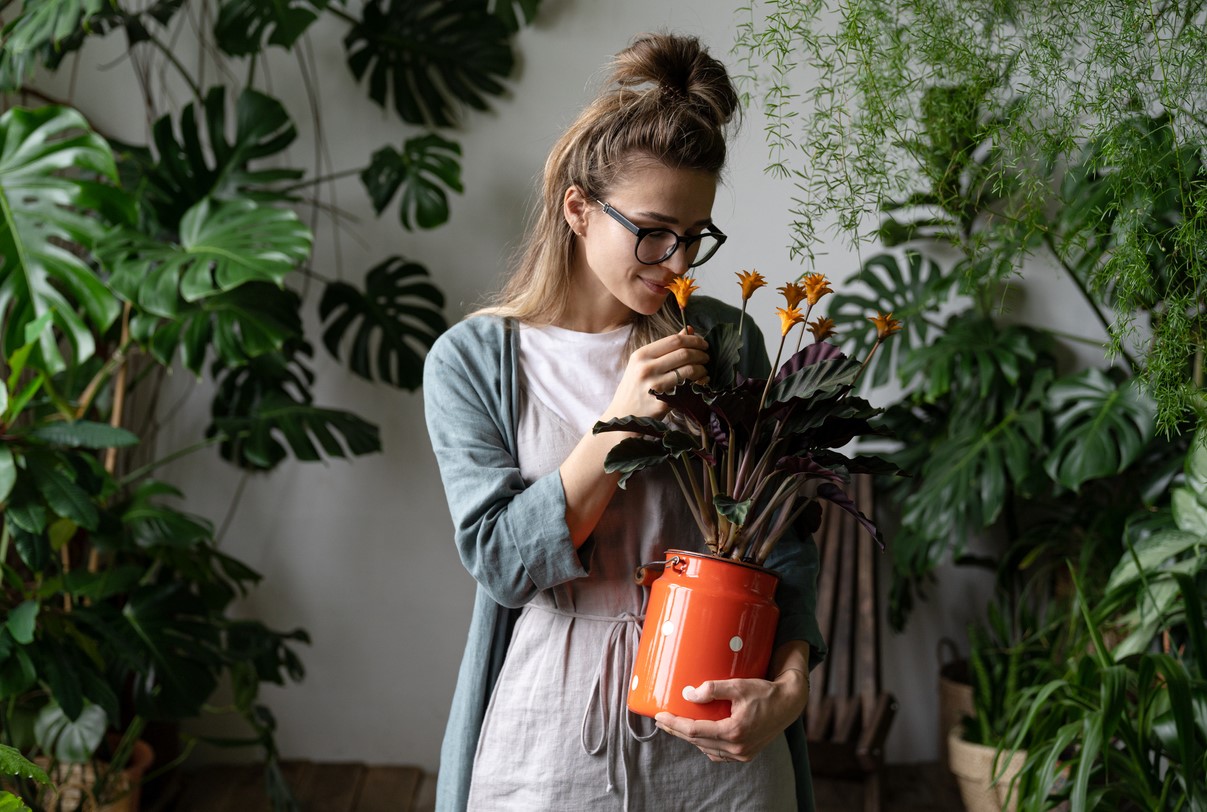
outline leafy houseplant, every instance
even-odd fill
[[[875,317],[877,339],[863,363],[846,357],[836,346],[824,341],[830,330],[828,320],[820,318],[808,326],[816,340],[779,365],[789,334],[799,323],[802,332],[813,307],[830,289],[821,275],[782,287],[787,307],[776,309],[781,319],[781,340],[772,369],[776,373],[766,379],[746,378],[736,371],[742,325],[718,324],[706,336],[710,349],[708,380],[652,394],[670,407],[674,420],[628,417],[595,424],[594,432],[623,431],[638,435],[621,440],[606,457],[605,470],[621,473],[621,484],[635,472],[669,462],[707,546],[714,555],[762,564],[783,534],[799,520],[806,533],[818,529],[821,499],[853,514],[879,542],[879,532],[842,489],[850,474],[894,471],[893,467],[874,457],[845,455],[836,450],[855,438],[877,432],[870,421],[878,411],[850,392],[880,342],[900,328],[891,313]],[[688,277],[680,277],[671,288],[684,312],[694,286]],[[752,293],[764,282],[759,274],[739,274],[743,289],[743,310]],[[797,306],[807,300],[804,313]]]
[[[327,206],[305,193],[333,180],[281,165],[299,130],[282,102],[265,92],[256,69],[273,47],[295,52],[309,73],[306,34],[320,17],[346,24],[349,69],[383,107],[388,99],[407,124],[446,129],[464,106],[483,108],[512,68],[511,35],[536,13],[538,2],[364,3],[358,17],[325,0],[297,3],[80,0],[1,1],[0,90],[40,98],[28,81],[103,33],[124,32],[145,93],[152,138],[145,146],[105,137],[89,122],[87,104],[8,109],[0,118],[0,360],[0,689],[2,742],[64,762],[103,761],[118,770],[145,724],[198,717],[220,681],[231,685],[233,708],[252,732],[237,744],[263,747],[269,792],[277,809],[294,808],[277,763],[274,718],[259,699],[260,685],[300,679],[304,671],[296,649],[308,635],[228,616],[230,608],[261,576],[219,548],[215,522],[172,505],[183,493],[154,477],[163,464],[209,446],[246,473],[270,471],[286,461],[358,456],[380,450],[377,428],[352,413],[315,404],[312,346],[302,324],[310,283],[324,285],[318,304],[323,344],[358,375],[409,390],[419,386],[423,353],[444,327],[443,298],[420,263],[388,256],[366,274],[364,290],[310,268],[314,237],[296,209]],[[427,130],[400,145],[383,147],[357,170],[378,214],[397,199],[403,228],[432,228],[449,217],[448,193],[461,191],[458,145]],[[214,384],[211,424],[194,445],[160,449],[158,401],[166,375],[177,364]],[[203,88],[204,64],[192,72],[176,57],[172,38],[189,26],[187,10],[200,26],[201,50],[209,60],[245,60],[246,71],[223,65],[226,82]],[[167,111],[169,75],[192,95],[189,104]],[[20,782],[24,803],[40,809],[43,790]],[[90,793],[104,801],[103,770]],[[112,751],[106,733],[122,733]]]
[[[1127,539],[1128,554],[1118,563],[1100,596],[1091,596],[1075,576],[1077,613],[1071,618],[1089,644],[1070,653],[1059,673],[1026,686],[1011,713],[1007,747],[1028,743],[1028,780],[1022,784],[1021,809],[1030,812],[1049,809],[1055,801],[1067,800],[1073,810],[1101,807],[1128,810],[1167,809],[1201,810],[1207,808],[1207,723],[1203,711],[1207,687],[1207,627],[1203,611],[1204,579],[1207,575],[1207,448],[1199,437],[1186,458],[1183,483],[1173,488],[1171,508],[1134,523]]]

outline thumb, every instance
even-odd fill
[[[695,687],[689,686],[685,687],[683,694],[685,699],[701,704],[713,701],[717,699],[735,699],[739,697],[739,693],[732,680],[719,680],[715,681],[706,681]]]

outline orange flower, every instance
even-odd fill
[[[806,296],[805,288],[801,285],[795,282],[791,282],[777,289],[785,298],[788,308],[795,308]]]
[[[681,310],[685,310],[688,302],[691,296],[698,288],[694,283],[694,279],[684,276],[676,278],[667,285],[668,290],[673,293]]]
[[[820,342],[835,334],[835,324],[832,319],[824,317],[819,317],[808,325],[808,330],[813,334],[815,342]]]
[[[878,339],[883,339],[896,332],[901,329],[901,322],[893,318],[891,312],[884,314],[878,311],[878,315],[874,317],[869,317],[868,320],[872,321],[876,326],[878,334]]]
[[[776,311],[781,318],[782,330],[781,335],[786,336],[793,326],[803,321],[804,317],[800,310],[791,306],[787,308],[777,308]]]
[[[743,302],[747,301],[757,289],[767,284],[764,277],[756,271],[741,271],[736,274],[739,278],[741,286]]]
[[[819,273],[812,273],[805,276],[803,280],[803,285],[806,293],[806,297],[810,305],[816,305],[818,301],[826,295],[833,292],[828,285],[828,281],[824,275]]]

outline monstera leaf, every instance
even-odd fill
[[[106,0],[40,0],[40,2],[25,2],[19,15],[7,25],[1,35],[4,44],[0,51],[0,88],[7,91],[17,89],[42,59],[56,52],[64,42],[77,34],[90,19],[106,8]]]
[[[506,27],[509,32],[517,32],[523,25],[532,23],[537,15],[541,0],[489,0],[488,5],[491,11]]]
[[[1075,491],[1086,481],[1119,473],[1138,458],[1154,434],[1155,406],[1140,391],[1134,378],[1120,383],[1098,370],[1091,369],[1055,382],[1048,392],[1049,407],[1055,414],[1055,436],[1052,450],[1045,461],[1045,469],[1054,480]]]
[[[214,29],[215,38],[221,50],[232,56],[249,56],[262,51],[265,43],[289,49],[327,7],[329,0],[225,0],[221,6]]]
[[[285,276],[310,255],[312,235],[292,210],[241,200],[219,203],[205,198],[182,217],[179,244],[162,243],[128,229],[106,242],[100,253],[112,272],[110,283],[123,296],[150,314],[171,318],[182,312],[181,300],[191,304],[252,282],[282,283]]]
[[[498,96],[505,90],[500,81],[509,75],[514,64],[506,25],[488,11],[484,0],[368,0],[364,6],[362,19],[345,38],[349,66],[358,81],[368,76],[370,98],[385,108],[389,95],[403,121],[443,128],[456,124],[458,104],[481,110],[488,109],[486,96]]]
[[[876,352],[863,379],[875,386],[882,386],[889,381],[892,371],[915,350],[926,345],[935,329],[929,318],[950,296],[955,280],[947,278],[934,260],[917,251],[909,250],[902,256],[895,254],[879,254],[868,259],[859,271],[844,282],[844,289],[852,290],[857,282],[867,288],[869,293],[835,293],[830,303],[828,315],[834,322],[844,348],[851,357],[864,358],[876,340],[876,332],[867,318],[876,312],[890,313],[901,322],[901,331]]]
[[[263,355],[238,368],[221,371],[212,407],[213,422],[206,434],[223,436],[219,450],[224,459],[250,470],[270,470],[283,461],[290,451],[301,461],[319,461],[323,456],[342,457],[378,452],[381,447],[378,429],[352,413],[312,405],[309,389],[314,374],[302,364],[301,355],[311,355],[310,346],[299,342],[279,352]]]
[[[1028,391],[1018,393],[997,416],[973,409],[962,411],[962,420],[954,421],[949,434],[915,472],[914,489],[903,501],[903,535],[928,549],[924,558],[948,548],[948,538],[957,538],[957,552],[963,548],[964,540],[994,522],[1004,508],[1011,488],[1024,490],[1038,464],[1037,453],[1043,446],[1043,424],[1042,403],[1047,376],[1041,376]],[[918,552],[894,540],[894,556],[904,560],[915,557]]]
[[[152,129],[153,150],[139,146],[116,144],[124,187],[136,191],[145,202],[143,210],[153,212],[153,222],[141,226],[147,234],[177,233],[186,212],[207,198],[226,200],[254,195],[269,199],[280,198],[267,188],[276,181],[301,177],[300,169],[249,169],[249,162],[274,156],[285,150],[296,137],[296,129],[280,101],[251,89],[242,90],[235,106],[234,139],[229,141],[225,87],[216,85],[206,94],[203,111],[204,123],[199,125],[196,104],[190,103],[181,111],[178,137],[171,116],[165,115],[155,122]]]
[[[421,266],[394,256],[373,268],[366,277],[366,290],[364,295],[346,283],[332,283],[325,291],[319,310],[320,317],[326,324],[323,339],[325,346],[338,359],[345,337],[354,325],[358,325],[351,343],[349,365],[355,373],[369,380],[375,377],[401,388],[413,390],[422,384],[423,354],[447,326],[440,310],[444,304],[443,295],[428,280],[428,272]]]
[[[202,299],[180,312],[175,318],[167,319],[142,312],[131,319],[131,335],[150,350],[153,356],[164,365],[169,365],[178,348],[185,367],[200,376],[207,356],[211,351],[225,367],[239,366],[260,355],[281,349],[288,340],[301,337],[300,299],[294,292],[269,283],[249,282],[232,290]]]
[[[24,345],[25,328],[50,313],[56,330],[41,330],[28,365],[53,374],[66,368],[59,336],[67,338],[77,364],[95,353],[95,334],[107,330],[120,311],[121,304],[73,248],[91,250],[102,234],[102,224],[86,213],[92,209],[115,221],[130,217],[130,201],[118,189],[87,178],[88,173],[115,180],[117,171],[111,154],[103,139],[91,132],[81,114],[63,107],[47,107],[36,110],[16,108],[0,116],[0,317],[3,346],[13,349]]]
[[[407,230],[412,230],[412,221],[420,228],[429,229],[443,224],[449,218],[449,206],[446,188],[459,193],[463,191],[458,160],[461,153],[459,145],[436,134],[429,134],[407,140],[401,153],[388,145],[374,153],[370,165],[361,173],[361,179],[370,195],[377,214],[381,213],[401,187],[402,191],[399,209],[402,224]]]

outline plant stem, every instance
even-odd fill
[[[153,461],[123,476],[118,482],[119,487],[125,487],[141,478],[152,471],[164,465],[195,452],[224,441],[242,436],[246,432],[241,432],[235,435],[219,434],[194,444],[178,450],[162,458]]]
[[[690,490],[685,483],[674,462],[672,462],[670,467],[683,494],[687,503],[692,516],[705,539],[706,543],[715,553],[716,549],[716,540],[709,540],[709,532],[705,526],[700,514],[698,505],[693,496]]]
[[[343,170],[314,178],[306,180],[302,180],[278,190],[282,194],[288,193],[299,189],[359,174],[365,171],[365,167]]]
[[[191,74],[175,55],[170,47],[161,41],[148,31],[146,31],[147,39],[158,48],[167,61],[175,67],[182,80],[188,85],[198,101],[203,101],[204,95],[201,88]]]
[[[0,568],[6,563],[10,539],[9,527],[7,522],[0,522]]]
[[[1109,335],[1111,331],[1111,324],[1104,314],[1076,271],[1069,264],[1058,250],[1050,232],[1044,232],[1044,242],[1070,278],[1078,291],[1090,307],[1103,328]],[[1121,347],[1119,352],[1128,364],[1130,370],[1135,371],[1137,366],[1135,361],[1126,350]]]

